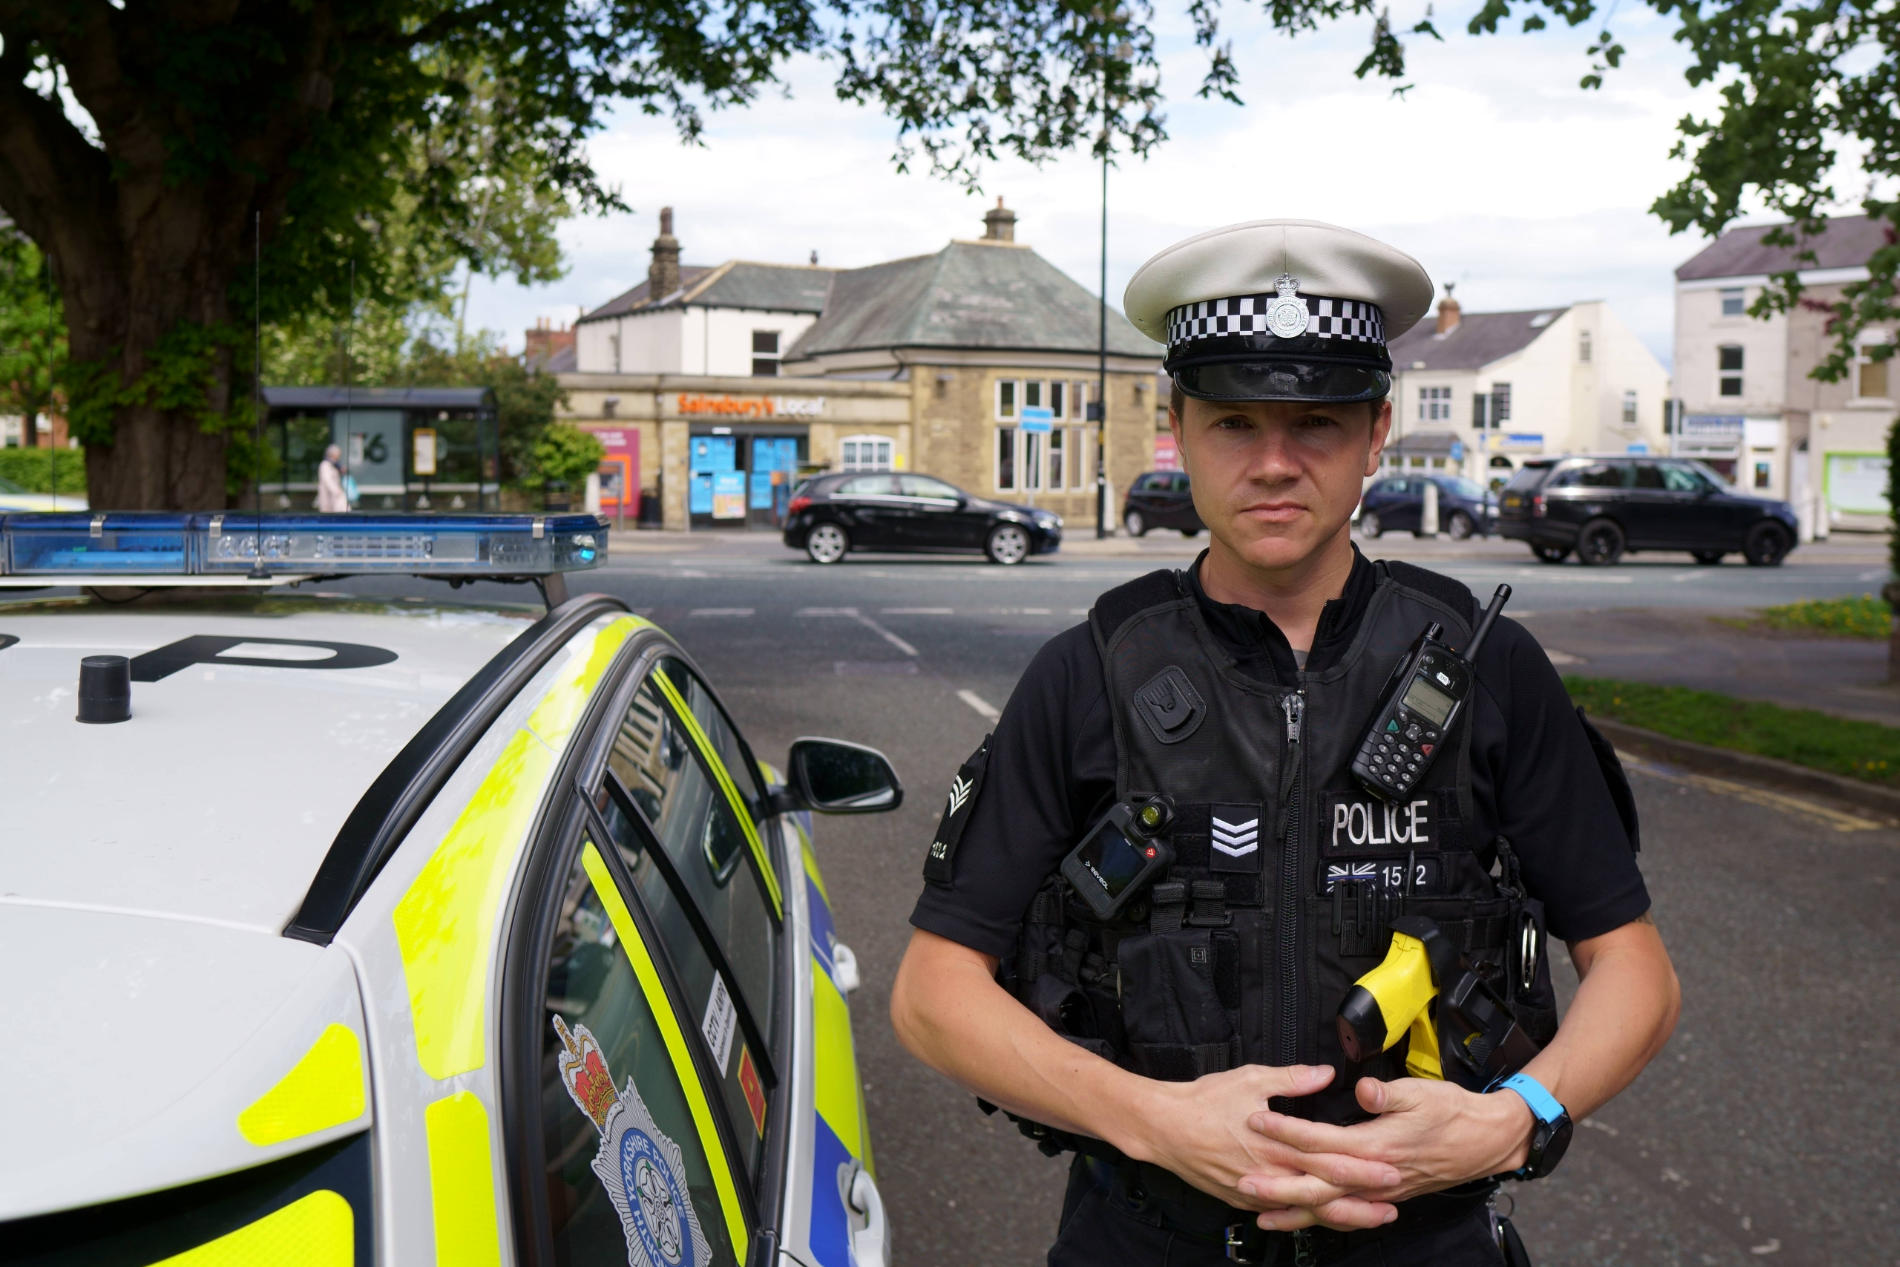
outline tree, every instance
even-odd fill
[[[0,413],[18,414],[23,420],[25,445],[36,445],[39,418],[53,411],[58,380],[66,361],[65,324],[57,295],[40,250],[0,219]]]

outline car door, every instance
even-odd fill
[[[1423,479],[1401,477],[1389,479],[1375,486],[1376,500],[1369,499],[1366,507],[1379,513],[1384,531],[1416,531],[1420,528],[1423,484]]]
[[[1672,486],[1666,476],[1666,464],[1656,460],[1639,459],[1629,464],[1629,483],[1622,495],[1623,503],[1619,516],[1631,548],[1668,548],[1688,545],[1690,521],[1694,518],[1693,497]]]
[[[1682,504],[1682,549],[1735,551],[1742,547],[1749,527],[1763,514],[1762,501],[1734,492],[1688,462],[1672,462],[1665,465],[1664,476]]]
[[[901,496],[896,476],[891,473],[865,473],[846,480],[832,493],[832,501],[855,544],[860,546],[893,548],[904,546],[911,529],[910,521],[915,512],[907,500]]]
[[[989,513],[971,510],[969,499],[959,490],[945,481],[924,475],[903,474],[898,477],[900,490],[912,509],[909,523],[911,544],[929,548],[964,547],[981,548],[989,527]]]

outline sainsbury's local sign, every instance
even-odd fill
[[[785,396],[743,397],[679,393],[676,398],[677,412],[683,415],[710,415],[745,418],[811,418],[823,416],[826,397],[819,396]]]

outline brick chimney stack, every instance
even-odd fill
[[[552,323],[549,318],[541,317],[534,328],[525,331],[523,360],[531,367],[544,366],[556,353],[575,346],[576,331],[564,323],[557,328]]]
[[[1461,320],[1461,308],[1457,301],[1451,296],[1455,283],[1444,283],[1445,296],[1439,303],[1437,308],[1436,331],[1437,335],[1445,335],[1456,329]]]
[[[984,240],[1014,243],[1014,229],[1017,215],[1004,207],[1003,198],[999,195],[996,207],[984,215],[985,231]]]
[[[673,236],[673,209],[669,206],[660,210],[660,234],[652,243],[652,258],[648,278],[648,303],[657,302],[680,288],[680,266],[681,250],[679,241]]]

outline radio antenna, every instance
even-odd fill
[[[264,564],[261,509],[262,455],[262,401],[261,382],[263,365],[261,351],[261,209],[254,209],[254,355],[253,378],[253,505],[256,529],[253,566],[249,575],[251,579],[262,579],[269,576]]]
[[[353,336],[355,308],[354,301],[354,284],[355,266],[353,254],[349,261],[348,304],[344,349],[345,409],[346,442],[343,455],[346,466],[353,461],[354,418],[353,413]],[[356,486],[361,490],[360,478]]]
[[[1464,654],[1466,660],[1475,663],[1477,655],[1498,616],[1512,592],[1511,587],[1505,583],[1498,586],[1490,605],[1483,612],[1480,621]]]

